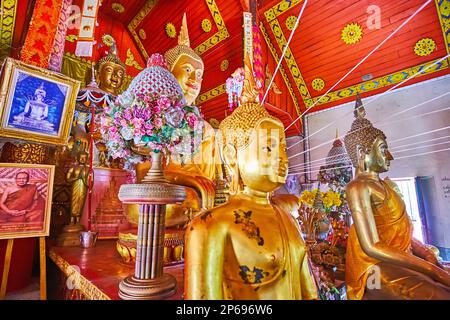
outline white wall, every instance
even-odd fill
[[[428,115],[423,114],[450,107],[450,94],[392,118],[387,119],[389,116],[435,98],[450,91],[450,75],[419,83],[387,93],[363,99],[368,119],[378,128],[384,131],[390,148],[396,158],[442,149],[450,148],[450,142],[440,145],[397,153],[395,147],[446,136],[450,136],[450,128],[437,132],[411,138],[400,141],[395,140],[450,126],[450,110],[443,111]],[[432,200],[438,204],[438,213],[430,227],[433,235],[433,244],[441,247],[450,248],[450,151],[436,153],[404,159],[398,159],[391,162],[391,169],[387,175],[393,178],[423,176],[434,176],[437,191]],[[353,118],[354,101],[328,110],[309,114],[305,119],[310,148],[331,140],[324,146],[310,151],[311,160],[324,158],[329,150],[337,128],[341,136],[349,131]],[[443,139],[403,148],[411,148],[450,141],[450,137]],[[319,133],[313,134],[327,125],[331,125]],[[316,172],[311,178],[316,179]],[[419,116],[412,119],[408,119],[415,116]]]

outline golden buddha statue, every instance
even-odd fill
[[[96,65],[97,69],[96,75],[97,81],[99,88],[106,92],[117,96],[120,92],[124,79],[126,75],[126,66],[122,62],[118,56],[117,46],[115,40],[113,39],[112,44],[107,55],[99,60]]]
[[[241,99],[241,105],[221,123],[222,138],[221,143],[224,162],[233,178],[243,180],[233,184],[236,188],[227,203],[204,212],[192,220],[186,231],[185,270],[185,299],[317,299],[317,291],[313,277],[310,272],[307,249],[301,235],[298,224],[285,207],[276,205],[270,201],[270,194],[285,182],[287,171],[286,141],[282,122],[271,116],[259,103],[251,68],[250,58],[246,56],[244,93]]]
[[[77,154],[77,164],[76,164],[68,170],[66,179],[68,183],[71,184],[71,224],[78,224],[82,215],[86,199],[88,188],[89,168],[86,163],[88,155],[86,152],[82,151]]]
[[[438,261],[433,251],[412,236],[412,225],[401,196],[396,190],[396,185],[390,179],[381,180],[379,174],[388,171],[392,156],[388,149],[386,137],[382,131],[374,127],[365,117],[365,111],[358,94],[354,121],[344,140],[347,151],[356,170],[356,177],[347,185],[346,192],[348,201],[354,223],[350,229],[348,240],[346,258],[346,280],[348,299],[450,299],[450,275]]]
[[[167,179],[174,183],[192,187],[200,193],[202,202],[201,206],[205,209],[212,208],[214,204],[215,186],[215,136],[213,128],[207,121],[203,121],[203,133],[202,142],[199,150],[188,163],[183,163],[178,159],[173,158],[165,168],[164,172]],[[190,46],[190,42],[189,37],[186,18],[184,13],[182,25],[178,40],[178,45],[165,53],[165,59],[169,65],[169,69],[178,81],[183,91],[187,104],[193,106],[200,92],[203,77],[204,65],[202,60]],[[168,217],[167,223],[170,221],[170,217]]]

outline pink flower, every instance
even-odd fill
[[[162,119],[158,117],[154,119],[153,122],[154,126],[159,129],[162,127],[163,123]]]
[[[153,125],[150,123],[145,123],[145,126],[144,124],[145,129],[149,130],[153,129]]]
[[[123,114],[123,118],[127,120],[131,120],[133,116],[132,115],[132,114],[129,109],[126,109]]]
[[[188,123],[188,124],[190,127],[194,127],[197,123],[198,121],[197,117],[194,113],[190,113],[186,115],[186,119]]]
[[[148,59],[147,63],[147,67],[156,67],[154,66],[162,67],[166,69],[168,69],[168,65],[163,55],[156,53],[154,55],[153,53],[149,59]]]
[[[159,114],[160,113],[162,108],[158,105],[157,104],[153,106],[153,111],[155,114]]]
[[[131,119],[133,120],[131,121],[134,127],[139,129],[143,126],[144,122],[144,120],[139,118],[133,118],[135,119]]]
[[[159,107],[163,110],[168,109],[171,105],[171,100],[164,96],[162,96],[158,99],[157,103]]]

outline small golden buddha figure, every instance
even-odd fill
[[[417,299],[421,300],[432,299],[450,299],[450,275],[438,261],[434,252],[425,245],[412,237],[412,225],[401,196],[396,190],[396,185],[390,179],[381,180],[379,174],[388,171],[392,156],[388,149],[386,137],[382,131],[373,127],[370,121],[365,118],[365,112],[358,94],[354,121],[344,140],[347,151],[356,170],[356,177],[347,185],[346,192],[354,223],[350,229],[348,240],[346,258],[346,284],[349,299]]]
[[[116,96],[119,94],[126,74],[126,66],[122,62],[118,56],[118,52],[117,50],[116,43],[113,39],[113,43],[107,55],[99,60],[96,65],[97,69],[97,81],[99,88],[103,90]]]
[[[78,224],[82,215],[86,199],[88,188],[89,168],[86,163],[87,162],[88,154],[82,150],[77,156],[77,163],[72,167],[68,170],[66,179],[69,184],[71,184],[71,224]]]
[[[300,233],[299,226],[286,208],[290,207],[277,206],[270,201],[270,194],[285,182],[287,171],[286,141],[282,122],[272,116],[258,103],[258,96],[251,69],[250,58],[246,56],[246,77],[241,105],[221,123],[222,139],[222,155],[228,170],[239,182],[232,184],[236,187],[227,203],[204,212],[192,220],[186,230],[185,269],[185,298],[190,299],[317,299],[317,290],[309,268],[307,249]]]

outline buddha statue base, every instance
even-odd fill
[[[162,276],[155,279],[139,279],[134,276],[128,277],[122,281],[119,285],[119,298],[126,300],[157,300],[165,298],[175,294],[177,286],[176,283],[176,279],[172,275],[168,274],[163,274]]]
[[[82,224],[76,223],[78,224],[71,224],[67,225],[63,228],[63,232],[59,235],[56,241],[56,245],[65,247],[78,246],[80,245],[80,232],[84,231],[85,230]]]

